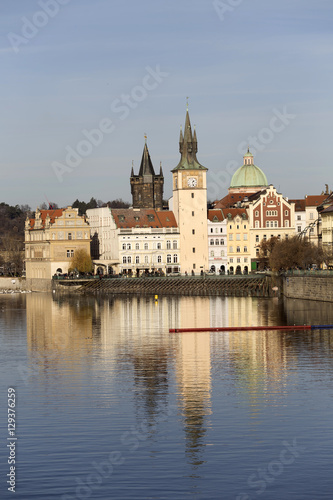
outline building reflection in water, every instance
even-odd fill
[[[225,387],[239,394],[254,424],[260,425],[260,414],[265,406],[280,404],[290,367],[294,369],[297,365],[301,341],[290,333],[271,330],[259,332],[194,332],[169,334],[169,328],[194,328],[212,326],[250,326],[254,325],[299,324],[309,321],[333,323],[329,304],[321,304],[320,312],[317,303],[305,303],[240,297],[165,297],[156,302],[152,297],[108,297],[104,298],[39,294],[28,294],[27,299],[27,341],[32,361],[44,374],[43,383],[47,384],[48,377],[70,378],[74,386],[88,370],[98,370],[103,362],[103,376],[109,381],[130,383],[129,397],[133,399],[135,416],[139,425],[143,418],[153,428],[151,435],[164,424],[155,425],[161,413],[167,414],[170,405],[176,397],[184,431],[187,460],[193,470],[204,462],[204,452],[208,442],[207,432],[211,425],[212,398],[226,398]],[[314,340],[304,342],[304,348],[315,350],[317,345],[315,337],[303,336]],[[105,392],[117,391],[117,387],[107,383]],[[222,379],[212,392],[212,380]]]

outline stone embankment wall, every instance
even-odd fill
[[[47,292],[52,291],[52,279],[32,279],[4,277],[0,277],[0,291],[10,290],[13,291],[26,291]]]
[[[22,278],[0,277],[0,290],[12,290],[17,291],[22,290],[26,290],[26,282],[24,278]]]
[[[328,302],[333,302],[333,275],[327,274],[308,275],[304,274],[305,275],[286,275],[283,279],[283,293],[287,298],[313,300]]]

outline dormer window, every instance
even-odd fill
[[[124,222],[125,220],[125,216],[123,215],[119,215],[118,219],[119,217],[119,222]]]
[[[148,216],[148,220],[150,221],[154,221],[154,219],[155,219],[153,214],[149,214]]]

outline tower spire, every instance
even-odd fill
[[[200,164],[197,159],[196,154],[198,149],[197,144],[197,137],[195,128],[193,135],[192,133],[191,125],[188,108],[187,106],[186,115],[184,133],[180,130],[179,150],[181,154],[181,158],[179,163],[173,171],[181,169],[199,169],[208,170]]]

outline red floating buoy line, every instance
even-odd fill
[[[333,325],[285,325],[271,326],[265,325],[267,326],[256,326],[234,327],[213,327],[191,328],[181,328],[169,329],[169,333],[174,333],[197,332],[220,332],[243,331],[257,331],[284,330],[304,330],[327,329],[333,329]]]

